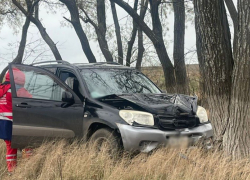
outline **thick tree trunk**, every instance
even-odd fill
[[[250,94],[250,30],[249,26],[250,22],[250,0],[238,0],[239,25],[238,28],[238,42],[239,46],[237,46],[235,54],[232,87],[231,103],[230,110],[230,118],[229,123],[224,136],[224,149],[228,154],[232,154],[235,158],[250,157]]]
[[[174,10],[174,19],[175,17],[174,24],[174,50],[173,54],[174,62],[175,75],[176,79],[176,88],[178,93],[187,94],[189,93],[188,83],[186,70],[184,53],[185,37],[185,7],[184,0],[175,0],[173,4]]]
[[[111,8],[114,22],[115,26],[116,37],[117,39],[118,55],[118,63],[122,64],[123,66],[123,51],[122,40],[121,36],[120,27],[117,14],[116,7],[115,8],[115,3],[111,2]]]
[[[75,0],[60,0],[60,2],[64,3],[67,7],[69,11],[71,16],[71,20],[70,21],[74,28],[79,39],[80,40],[83,51],[85,54],[87,58],[90,63],[95,63],[96,61],[96,59],[90,47],[89,42],[85,33],[81,25],[79,17],[79,13],[77,5]]]
[[[160,1],[156,0],[150,0],[151,8],[151,12],[153,24],[153,31],[150,29],[137,13],[137,12],[132,9],[129,5],[122,0],[111,0],[123,8],[133,19],[137,24],[150,39],[153,43],[160,61],[162,65],[164,73],[166,88],[166,90],[170,93],[174,93],[176,89],[176,86],[174,72],[174,68],[167,53],[165,45],[163,39],[161,22],[160,21],[159,14],[158,10]]]
[[[234,53],[236,51],[238,38],[237,39],[238,35],[238,23],[239,25],[238,18],[238,13],[233,1],[234,0],[225,0],[225,2],[229,11],[231,17],[233,21],[234,29],[234,34],[233,45],[233,49]]]
[[[230,38],[230,32],[225,8],[223,0],[194,0],[195,16],[196,33],[197,43],[197,51],[201,74],[203,78],[205,86],[205,95],[207,99],[209,105],[210,115],[210,119],[212,123],[214,130],[214,136],[217,141],[221,141],[226,129],[228,123],[229,117],[229,111],[231,88],[231,78],[233,66],[233,61],[231,45]]]
[[[133,46],[135,41],[138,28],[136,23],[133,19],[133,27],[130,40],[128,42],[127,52],[126,61],[126,66],[130,67],[131,62],[132,52]],[[134,2],[134,6],[133,8],[135,12],[137,12],[138,4],[138,0],[135,0]]]

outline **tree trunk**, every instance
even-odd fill
[[[221,142],[223,136],[225,132],[229,118],[229,111],[231,88],[231,78],[233,66],[233,61],[231,45],[230,38],[230,32],[225,8],[223,0],[194,0],[195,16],[196,33],[197,45],[197,51],[201,74],[203,78],[205,86],[205,95],[207,99],[209,105],[210,115],[210,119],[212,123],[214,130],[214,136],[216,141]]]
[[[61,56],[56,46],[56,45],[47,33],[45,28],[43,26],[39,19],[34,18],[32,15],[34,13],[30,13],[30,12],[25,10],[21,4],[15,0],[12,0],[13,4],[14,4],[19,8],[17,9],[21,10],[24,15],[29,18],[32,23],[35,24],[39,31],[42,37],[47,44],[50,48],[56,60],[62,60]],[[32,2],[30,0],[26,0],[27,5],[30,3],[33,9],[35,5],[36,6],[39,1],[40,0],[35,1],[32,5]]]
[[[23,26],[22,31],[21,40],[19,46],[18,52],[16,57],[15,58],[12,62],[12,63],[21,64],[22,62],[25,49],[27,37],[28,30],[30,25],[30,21],[28,17],[27,17]],[[8,66],[4,68],[0,75],[0,82],[2,82],[5,75],[8,69]]]
[[[56,60],[62,60],[62,58],[56,45],[50,37],[46,31],[46,29],[45,29],[40,21],[41,20],[34,19],[36,18],[31,17],[30,20],[31,20],[33,24],[35,24],[39,31],[43,39],[50,48]]]
[[[83,11],[86,17],[86,18],[81,17],[83,16],[79,16],[82,21],[86,23],[90,23],[94,28],[95,29],[98,40],[99,46],[107,62],[113,62],[113,58],[108,45],[106,38],[106,18],[105,5],[105,1],[103,0],[97,0],[97,13],[98,25],[89,17],[83,6],[79,5],[78,7]],[[105,13],[105,17],[104,15]]]
[[[160,21],[159,14],[158,10],[160,1],[156,0],[150,0],[151,8],[151,13],[153,24],[153,31],[152,31],[134,10],[130,7],[128,3],[126,3],[122,0],[110,0],[117,4],[125,10],[133,19],[137,24],[150,39],[153,43],[160,61],[162,65],[164,73],[166,88],[166,90],[170,93],[174,93],[175,91],[176,85],[174,73],[174,68],[167,53],[165,45],[163,39],[161,22]]]
[[[118,54],[118,63],[122,64],[123,66],[123,49],[121,36],[120,27],[118,19],[116,10],[115,3],[111,2],[110,1],[111,5],[111,8],[114,22],[115,26],[116,38],[117,38]]]
[[[232,90],[230,112],[230,118],[229,123],[224,136],[224,149],[228,154],[232,154],[235,159],[246,157],[250,157],[250,129],[249,131],[250,123],[250,30],[249,26],[250,22],[250,0],[238,0],[238,13],[239,17],[238,36],[238,45],[234,54],[235,54],[233,75],[232,82]]]
[[[233,22],[234,28],[234,34],[233,45],[233,49],[234,53],[236,51],[238,38],[237,39],[238,35],[238,23],[239,25],[238,18],[238,13],[233,1],[234,0],[225,0],[225,2],[229,11],[231,17]]]
[[[75,0],[60,0],[60,2],[64,3],[67,7],[69,11],[71,16],[71,20],[70,21],[74,28],[79,39],[80,40],[83,51],[85,54],[87,58],[90,63],[95,63],[96,61],[96,59],[90,47],[89,42],[85,33],[81,25],[79,17],[79,13],[77,5]]]
[[[143,58],[143,54],[145,50],[143,43],[143,32],[141,28],[140,27],[139,25],[138,30],[138,55],[136,65],[136,69],[140,71],[141,71],[141,66]],[[146,0],[146,3],[145,0],[142,0],[141,3],[140,16],[143,20],[144,19],[148,5],[148,0]]]
[[[185,9],[184,0],[176,0],[173,2],[174,12],[174,19],[175,17],[174,24],[174,50],[173,54],[174,62],[175,75],[176,79],[176,88],[178,93],[187,94],[189,93],[188,83],[186,70],[184,53],[185,37]]]
[[[137,30],[138,30],[136,22],[133,19],[133,27],[130,40],[128,42],[127,52],[126,61],[126,66],[130,67],[131,62],[132,52],[133,46],[136,38]],[[135,0],[134,2],[134,6],[133,8],[135,12],[137,12],[138,4],[138,0]]]
[[[154,42],[153,42],[156,49],[156,51],[162,64],[164,73],[165,81],[165,83],[167,87],[167,91],[170,93],[175,93],[176,91],[176,83],[174,73],[174,68],[168,55],[167,52],[164,42],[163,37],[162,27],[159,15],[159,9],[160,1],[156,0],[150,0],[151,12],[152,21],[153,27],[153,32],[158,41]]]
[[[24,52],[26,44],[28,30],[30,23],[30,22],[29,18],[26,18],[25,22],[22,29],[21,41],[20,42],[18,51],[17,55],[13,61],[12,62],[12,63],[21,64],[23,59]],[[4,77],[8,69],[8,65],[7,67],[5,67],[3,71],[1,73],[0,78],[0,82],[4,81],[3,80],[3,76]]]
[[[100,48],[107,62],[113,62],[113,58],[111,53],[110,52],[106,38],[106,17],[105,4],[105,0],[97,0],[97,11],[98,27],[96,28],[96,32],[98,37],[98,41],[100,46]]]
[[[145,49],[143,45],[143,33],[140,27],[138,29],[138,55],[136,65],[136,69],[140,71],[141,71],[141,65],[143,57],[143,52],[144,54]]]

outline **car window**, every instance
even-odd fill
[[[22,97],[38,99],[50,100],[57,101],[61,101],[62,99],[62,92],[67,90],[56,83],[53,78],[49,77],[46,73],[35,70],[35,71],[25,67],[20,67],[22,68],[13,68],[13,73],[16,91],[17,93],[17,97]]]
[[[60,76],[59,76],[62,81],[71,88],[80,99],[83,100],[83,96],[81,92],[82,92],[79,81],[78,81],[77,77],[73,73],[65,71],[61,71],[60,74]]]
[[[86,83],[89,90],[90,94],[93,98],[97,98],[113,94],[134,93],[142,93],[146,94],[151,93],[161,93],[161,91],[147,78],[142,74],[134,70],[128,69],[82,69],[81,73]]]

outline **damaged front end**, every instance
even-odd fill
[[[175,95],[161,94],[129,94],[115,95],[115,94],[100,98],[100,102],[101,101],[114,107],[123,112],[129,113],[130,111],[147,112],[153,115],[154,121],[154,127],[159,129],[166,130],[172,130],[186,128],[190,128],[198,126],[199,122],[199,118],[196,116],[197,106],[197,97],[192,97],[183,95],[173,94]],[[138,121],[134,121],[133,126],[140,126],[140,123]],[[129,114],[122,113],[126,116],[129,116]],[[128,123],[131,124],[131,122]]]
[[[193,144],[201,138],[210,138],[213,134],[212,127],[208,120],[206,121],[206,115],[201,107],[197,107],[197,97],[194,97],[176,94],[172,95],[166,94],[127,94],[115,95],[116,94],[99,98],[99,100],[118,109],[120,117],[125,120],[128,124],[117,124],[122,137],[123,145],[126,150],[138,150],[142,152],[148,152],[156,148],[161,144],[169,144],[173,138],[177,138],[184,137],[188,140],[188,144]],[[202,117],[202,121],[197,114],[198,111],[203,113],[201,119]]]

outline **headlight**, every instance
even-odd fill
[[[205,108],[204,108],[200,106],[198,106],[197,111],[197,113],[196,113],[199,118],[200,122],[200,123],[204,123],[208,121],[208,116]]]
[[[149,125],[153,126],[154,124],[154,119],[152,114],[145,112],[140,111],[126,110],[121,110],[120,109],[119,114],[127,123],[131,125],[132,125],[134,121],[135,122],[139,124],[145,125]]]

